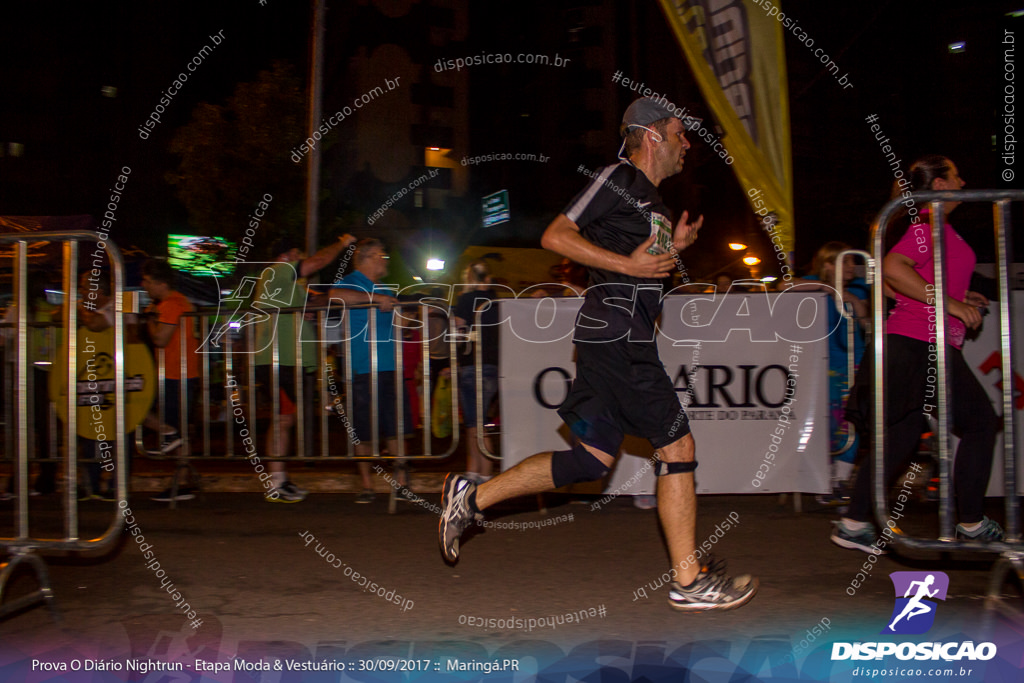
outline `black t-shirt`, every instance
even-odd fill
[[[602,168],[585,188],[573,199],[563,213],[579,226],[583,237],[595,245],[621,255],[628,255],[659,229],[671,235],[672,226],[668,210],[656,188],[644,173],[627,161]],[[638,278],[598,268],[589,268],[589,288],[576,323],[574,341],[604,341],[620,339],[638,341],[654,341],[655,322],[662,308],[663,280]]]
[[[499,316],[496,303],[491,303],[480,315],[479,337],[482,344],[482,364],[498,365],[498,352]],[[484,300],[493,301],[498,298],[495,289],[485,289],[465,292],[456,301],[453,312],[455,316],[464,320],[471,329],[477,323],[477,311],[485,306]],[[459,362],[465,365],[473,365],[475,361],[475,349],[471,344],[464,347]]]

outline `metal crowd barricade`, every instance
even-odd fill
[[[1005,576],[1011,569],[1024,580],[1024,546],[1021,542],[1020,508],[1017,492],[1017,469],[1013,399],[1013,368],[1011,350],[1011,297],[1009,265],[1012,256],[1009,202],[1024,201],[1024,190],[962,190],[937,192],[933,191],[915,193],[914,198],[921,206],[930,202],[933,254],[936,265],[934,282],[937,371],[941,381],[937,382],[937,406],[940,497],[939,518],[940,526],[937,540],[914,538],[901,534],[894,534],[896,545],[906,549],[999,553],[1001,557],[994,568],[989,589],[989,605],[1000,610],[1011,610],[998,604],[999,589]],[[999,290],[999,317],[1002,359],[1002,407],[1003,415],[1006,542],[959,541],[955,539],[951,480],[949,378],[946,374],[946,276],[943,201],[972,202],[991,202],[993,206],[995,249]],[[875,277],[874,297],[875,409],[874,422],[874,489],[877,519],[886,524],[890,521],[885,476],[885,396],[884,391],[885,305],[881,274]],[[879,265],[884,254],[885,234],[901,203],[898,198],[885,205],[875,220],[873,228],[873,250]]]
[[[288,323],[293,326],[295,365],[281,365],[280,336],[273,334],[270,341],[269,399],[260,401],[254,359],[257,341],[255,324],[240,324],[218,337],[221,351],[203,350],[200,370],[201,448],[193,448],[187,429],[181,431],[182,443],[181,455],[171,456],[145,449],[141,427],[136,432],[136,444],[153,459],[176,459],[184,466],[196,458],[207,460],[245,460],[247,451],[238,448],[239,426],[248,430],[261,460],[293,462],[369,461],[374,460],[440,460],[453,454],[459,443],[458,428],[453,429],[452,441],[443,452],[435,452],[430,430],[432,385],[429,371],[424,371],[421,382],[423,431],[421,452],[408,453],[403,435],[410,431],[404,423],[405,398],[402,347],[410,342],[401,339],[399,327],[379,331],[375,315],[368,315],[367,342],[369,348],[372,438],[370,455],[355,455],[352,422],[354,407],[352,355],[353,334],[350,317],[344,313],[355,309],[378,310],[378,303],[346,307],[339,313],[336,306],[280,308],[269,311],[253,308],[239,308],[233,313],[242,316],[250,314],[254,320],[275,326]],[[382,454],[379,432],[378,400],[380,367],[376,340],[384,333],[397,335],[393,345],[397,446],[398,453]],[[278,444],[281,426],[275,416],[281,415],[280,392],[281,372],[293,372],[296,401],[295,455],[268,455],[262,434],[256,433],[256,420],[265,410],[270,417],[272,439]],[[224,447],[220,454],[213,452],[211,413],[212,378],[222,369],[225,379],[242,375],[243,380],[229,387],[225,381],[225,422]],[[218,311],[199,311],[182,315],[181,326],[199,323],[201,345],[209,341],[211,328],[231,323]],[[305,427],[311,406],[303,400],[307,387],[318,387],[319,416],[310,421],[318,425],[313,434]],[[317,377],[310,378],[302,368],[302,344],[315,343]],[[330,438],[331,415],[340,417],[347,436],[344,453],[339,453],[337,441]],[[313,314],[316,318],[314,342],[303,341],[301,332],[304,314]],[[342,382],[335,382],[338,368],[328,360],[328,347],[341,344]],[[395,311],[419,311],[424,320],[431,306],[421,303],[401,303],[394,306]],[[418,342],[424,368],[429,368],[429,337]],[[158,356],[161,409],[164,401],[164,361],[162,352]],[[458,421],[458,394],[453,390],[451,401],[452,421]],[[453,325],[449,322],[450,348],[454,357],[455,339]],[[344,409],[337,390],[333,390],[339,383],[345,391]],[[181,391],[182,415],[188,415]],[[457,360],[452,360],[452,373],[457,372]],[[340,329],[335,338],[327,332]],[[184,348],[185,335],[178,335]],[[185,361],[182,353],[183,377]]]
[[[838,314],[846,320],[847,340],[846,348],[847,366],[847,381],[842,400],[845,405],[853,385],[857,366],[855,336],[856,332],[855,327],[858,323],[852,312],[852,307],[844,302],[843,295],[845,285],[843,273],[843,268],[846,256],[862,256],[865,260],[865,281],[869,288],[873,283],[873,275],[875,268],[875,261],[870,253],[862,250],[847,249],[837,254],[834,276],[834,287],[839,296],[834,300]],[[853,425],[847,422],[846,442],[837,450],[829,452],[831,457],[844,455],[854,446],[856,439],[856,433]]]
[[[501,461],[502,457],[501,453],[493,453],[488,447],[486,441],[487,436],[500,436],[500,430],[487,431],[486,413],[489,406],[483,405],[483,370],[482,317],[484,310],[476,311],[474,323],[470,330],[470,340],[474,345],[475,381],[475,392],[476,436],[478,448],[483,456],[495,461]],[[500,305],[500,300],[492,301],[491,305]],[[458,388],[457,383],[453,388],[453,392],[457,392]]]
[[[14,244],[15,304],[17,308],[17,321],[11,328],[14,333],[14,392],[8,395],[14,402],[14,421],[6,427],[13,433],[15,445],[14,476],[16,483],[15,536],[0,538],[0,549],[12,558],[0,567],[0,619],[41,601],[47,604],[55,620],[60,620],[46,565],[37,552],[103,550],[114,544],[121,532],[123,519],[119,508],[115,508],[109,525],[100,537],[82,540],[80,536],[76,483],[77,479],[78,335],[78,280],[79,242],[99,242],[95,233],[85,231],[71,232],[48,231],[25,234],[0,235],[0,244]],[[64,292],[63,325],[67,339],[66,404],[63,509],[63,535],[58,538],[33,537],[30,532],[29,487],[29,417],[27,407],[30,403],[28,376],[31,367],[28,358],[29,333],[27,288],[28,282],[28,244],[34,242],[63,242],[63,284]],[[120,252],[111,241],[104,243],[114,279],[112,292],[115,308],[115,324],[113,328],[115,434],[125,434],[125,403],[123,303],[124,267]],[[3,591],[17,567],[23,563],[35,571],[40,589],[4,604]],[[123,438],[117,438],[115,450],[116,491],[119,500],[127,500],[126,445]]]

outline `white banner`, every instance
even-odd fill
[[[1002,417],[1001,374],[1002,356],[1000,342],[1000,330],[998,310],[999,302],[991,301],[990,314],[983,318],[983,326],[977,338],[964,342],[963,351],[965,360],[987,392],[997,414]],[[1012,354],[1015,371],[1013,380],[1014,398],[1013,404],[1016,454],[1024,452],[1024,380],[1019,373],[1024,366],[1024,344],[1017,342]],[[987,495],[1000,497],[1004,496],[1003,455],[1003,432],[997,435],[994,460]],[[1015,295],[1011,316],[1015,333],[1024,334],[1024,293],[1017,291]],[[1024,495],[1024,472],[1017,471],[1017,492]]]
[[[798,292],[771,294],[763,292],[749,294],[687,295],[666,297],[658,339],[661,359],[686,406],[697,447],[697,489],[699,493],[826,492],[830,491],[828,395],[827,296],[819,293]],[[572,333],[581,298],[501,300],[501,388],[503,467],[507,469],[534,453],[569,448],[568,431],[556,412],[575,374]],[[649,460],[654,451],[645,440],[628,437],[604,491],[611,493],[654,493],[654,474]],[[692,399],[686,395],[692,378]]]

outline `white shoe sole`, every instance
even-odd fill
[[[748,603],[756,594],[759,587],[759,580],[752,577],[749,592],[735,601],[728,603],[696,603],[676,602],[669,598],[669,604],[672,609],[678,611],[726,611],[738,608]]]

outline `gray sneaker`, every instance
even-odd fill
[[[1003,541],[1005,538],[1005,533],[1001,525],[986,516],[984,516],[980,527],[973,531],[969,532],[960,523],[956,527],[956,535],[957,539],[966,540],[996,541]]]
[[[872,524],[859,531],[850,531],[841,520],[833,522],[834,529],[830,539],[835,544],[848,549],[856,549],[871,554],[887,554],[887,551],[877,546],[877,535]]]
[[[482,515],[478,513],[474,514],[468,503],[469,498],[476,489],[476,484],[462,476],[449,473],[446,477],[443,488],[442,499],[442,512],[439,524],[439,541],[444,558],[451,563],[455,563],[459,555],[459,539],[461,535],[472,523],[476,519],[483,519]]]
[[[196,497],[193,489],[185,486],[178,486],[177,495],[172,495],[172,488],[168,488],[156,495],[151,497],[151,500],[159,502],[185,501],[194,499]]]
[[[279,503],[295,503],[303,501],[307,495],[289,481],[285,481],[282,485],[271,490],[265,497],[268,502]],[[277,492],[277,496],[270,495],[274,492]]]
[[[415,494],[406,486],[402,486],[395,489],[395,496],[396,500],[406,502],[417,502],[420,498]]]
[[[735,609],[747,603],[756,593],[759,583],[757,579],[749,575],[743,575],[733,578],[721,573],[702,571],[693,585],[685,589],[677,582],[672,582],[668,597],[670,607],[678,611],[702,611]]]

